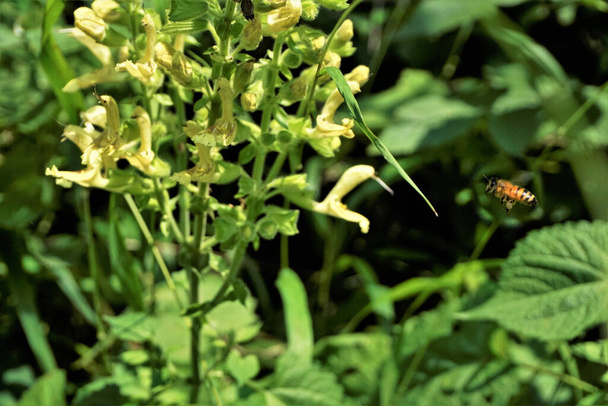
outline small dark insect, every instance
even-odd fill
[[[535,196],[525,188],[515,185],[508,181],[494,177],[489,179],[486,188],[486,193],[491,194],[501,199],[501,202],[505,207],[507,215],[517,201],[528,206],[537,206],[538,202]]]
[[[241,0],[241,9],[244,16],[247,20],[252,20],[254,17],[254,6],[252,0]]]

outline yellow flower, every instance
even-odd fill
[[[263,28],[264,35],[268,35],[277,34],[286,30],[296,25],[299,21],[302,11],[301,0],[287,0],[284,5],[269,12],[266,16],[266,23]]]
[[[120,11],[120,5],[116,2],[112,0],[95,0],[91,5],[91,7],[97,16],[101,17],[104,21],[109,22],[113,22],[119,19],[121,14]]]
[[[77,40],[90,50],[93,55],[101,62],[102,67],[96,71],[85,74],[77,78],[70,80],[63,88],[63,92],[74,92],[80,89],[89,87],[93,85],[120,80],[121,76],[117,74],[114,68],[114,61],[111,54],[110,48],[97,42],[78,28],[69,29],[69,35]]]
[[[87,7],[80,7],[74,11],[74,15],[75,21],[74,25],[82,31],[88,36],[99,42],[105,38],[106,34],[106,26],[105,21],[96,14],[95,11]]]
[[[187,135],[189,135],[195,143],[201,144],[210,147],[219,144],[226,146],[230,144],[236,135],[236,122],[233,115],[233,99],[234,97],[229,80],[225,78],[219,78],[217,92],[221,98],[222,104],[222,115],[210,128],[204,128],[192,121],[188,121],[184,129]]]
[[[330,215],[351,222],[355,222],[359,224],[362,233],[368,233],[370,223],[368,219],[359,213],[349,210],[346,205],[342,202],[343,197],[364,181],[376,175],[373,167],[366,165],[358,165],[352,167],[345,171],[334,187],[322,202],[312,202],[312,210],[321,213]]]
[[[170,178],[183,185],[188,185],[192,182],[211,182],[216,174],[216,166],[211,156],[211,147],[200,144],[195,144],[197,149],[199,160],[195,166],[187,170],[175,173]]]
[[[161,85],[163,76],[155,74],[157,70],[157,65],[154,59],[154,49],[156,42],[156,30],[152,17],[146,14],[142,20],[142,24],[145,30],[147,40],[145,53],[144,57],[135,63],[130,60],[127,60],[116,65],[116,71],[127,71],[134,77],[139,80],[147,86],[152,86],[157,87]]]
[[[124,157],[132,165],[147,175],[161,177],[170,175],[170,166],[155,155],[151,148],[152,135],[151,122],[149,115],[144,108],[140,106],[136,106],[132,115],[139,127],[141,140],[139,150],[135,153],[127,153]]]

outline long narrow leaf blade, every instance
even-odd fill
[[[431,203],[399,164],[389,150],[369,128],[365,122],[358,104],[346,80],[339,69],[332,67],[323,68],[332,78],[338,90],[344,99],[352,117],[362,131],[380,152],[387,162],[391,164],[398,172],[420,195],[435,214],[437,217],[438,214]]]
[[[300,364],[308,364],[312,363],[314,340],[311,317],[309,311],[306,291],[302,282],[296,273],[292,270],[288,268],[283,268],[280,273],[276,283],[280,293],[284,307],[286,328],[288,343],[288,350]]]
[[[40,64],[46,75],[53,90],[63,109],[67,112],[71,123],[77,123],[80,119],[78,113],[84,106],[84,99],[80,92],[67,93],[62,90],[64,85],[75,76],[74,72],[68,64],[56,43],[52,31],[53,25],[63,11],[65,3],[61,0],[48,0],[46,6],[43,21],[41,44],[41,49],[39,58]]]

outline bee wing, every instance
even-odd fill
[[[515,173],[512,179],[508,180],[513,184],[516,185],[523,187],[527,185],[532,179],[533,177],[533,173],[529,171],[524,170],[520,170]]]

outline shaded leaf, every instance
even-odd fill
[[[532,232],[516,246],[505,262],[496,295],[480,306],[461,315],[467,318],[495,320],[506,328],[524,335],[544,340],[567,340],[581,334],[588,328],[598,323],[608,320],[608,223],[601,221],[591,223],[582,221],[548,227]]]
[[[64,370],[55,369],[39,377],[34,383],[23,395],[18,404],[20,406],[58,406],[67,405],[65,396],[66,384],[66,374]]]
[[[288,268],[283,268],[280,272],[276,284],[282,299],[285,315],[285,321],[288,344],[288,352],[293,359],[291,361],[295,364],[307,365],[312,362],[313,346],[313,333],[311,316],[308,307],[307,293],[305,287],[296,273],[292,270]]]

